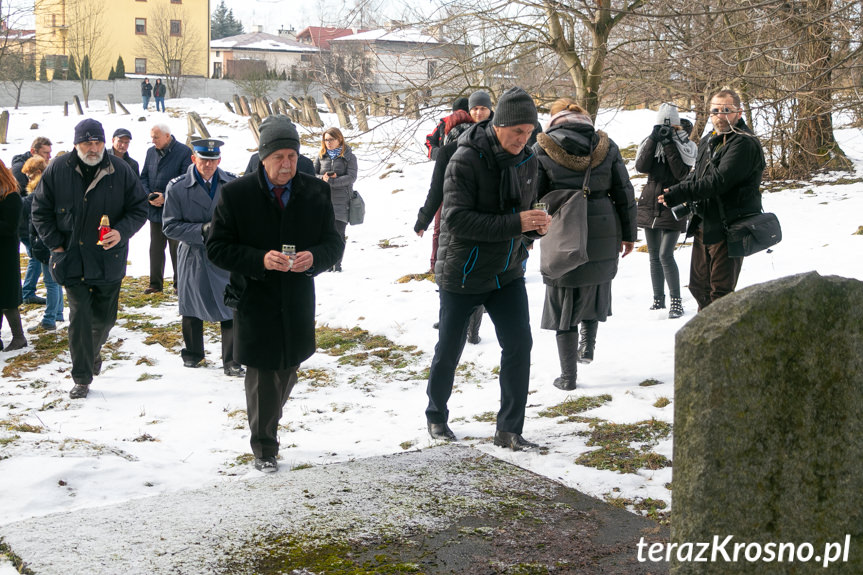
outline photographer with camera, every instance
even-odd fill
[[[639,146],[636,158],[636,170],[649,176],[638,200],[637,217],[637,226],[643,228],[648,248],[653,295],[651,310],[666,309],[664,285],[668,284],[671,302],[668,317],[672,319],[681,317],[683,313],[678,267],[674,258],[674,251],[681,232],[685,232],[688,210],[678,216],[657,200],[665,188],[678,182],[688,175],[695,163],[697,147],[689,138],[693,125],[687,120],[680,118],[675,104],[665,103],[660,106],[652,132]]]
[[[742,266],[743,258],[729,258],[724,222],[732,222],[742,216],[762,212],[760,185],[765,163],[763,150],[758,139],[743,120],[740,97],[732,90],[724,89],[712,96],[708,110],[714,130],[700,140],[694,171],[684,180],[667,188],[658,200],[669,208],[687,203],[694,214],[686,234],[694,236],[690,270],[689,289],[699,305],[699,311],[723,296],[734,291]]]

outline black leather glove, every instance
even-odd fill
[[[661,125],[655,125],[649,137],[655,142],[660,142],[661,138],[659,134],[659,130],[664,126]]]
[[[201,230],[202,236],[205,242],[207,238],[211,227],[211,222],[207,222],[203,224],[202,223]]]

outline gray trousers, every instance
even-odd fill
[[[284,370],[271,370],[248,367],[245,376],[245,386],[248,418],[251,435],[250,444],[255,458],[275,457],[279,451],[278,432],[278,424],[283,412],[283,408],[297,380],[298,365]]]

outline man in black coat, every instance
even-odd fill
[[[23,298],[24,303],[37,304],[45,304],[47,300],[36,294],[36,290],[42,267],[39,261],[33,257],[31,250],[31,243],[29,239],[29,231],[30,213],[28,209],[22,215],[19,227],[19,237],[27,252],[29,260],[22,286]],[[41,156],[47,164],[51,160],[52,143],[48,138],[40,136],[34,139],[29,151],[12,157],[11,170],[19,185],[19,191],[22,197],[28,196],[27,187],[29,182],[28,177],[21,171],[27,160],[34,156]]]
[[[85,119],[75,127],[74,151],[54,159],[48,166],[34,195],[31,221],[50,252],[50,268],[54,279],[65,287],[70,310],[68,333],[74,386],[69,394],[73,399],[86,397],[93,378],[101,369],[100,350],[116,320],[120,287],[126,272],[129,240],[146,222],[146,200],[138,179],[123,161],[105,152],[105,135],[101,124],[97,120]],[[110,230],[100,238],[100,222],[107,217]]]
[[[235,361],[247,366],[245,381],[247,409],[256,470],[268,473],[278,470],[276,459],[279,447],[277,431],[283,408],[296,381],[299,364],[315,352],[315,297],[313,277],[333,266],[341,257],[345,246],[336,229],[328,185],[314,177],[296,173],[300,142],[296,127],[287,118],[273,120],[261,129],[259,150],[262,169],[226,184],[215,209],[207,242],[207,254],[212,263],[231,272],[231,280],[225,294],[234,309]]]
[[[148,216],[150,223],[150,269],[149,284],[144,293],[149,294],[162,291],[165,265],[165,248],[167,245],[174,273],[176,274],[178,241],[167,239],[163,232],[162,214],[165,200],[164,193],[170,181],[179,176],[185,174],[191,164],[192,151],[188,146],[176,140],[167,124],[156,124],[151,129],[151,140],[154,144],[147,152],[140,178],[149,203]]]
[[[714,130],[700,140],[695,168],[685,180],[664,190],[658,201],[670,207],[685,203],[695,212],[686,234],[694,236],[690,270],[689,289],[699,305],[699,311],[723,296],[734,291],[742,268],[743,258],[729,258],[724,225],[744,216],[762,212],[760,184],[765,164],[763,149],[758,139],[742,119],[742,111],[740,97],[733,90],[722,90],[711,98],[709,111]]]
[[[124,160],[135,173],[140,178],[140,170],[138,162],[128,154],[128,150],[132,136],[131,132],[127,129],[123,128],[119,128],[113,133],[112,142],[112,147],[107,151],[111,154]]]
[[[536,124],[537,112],[532,98],[521,88],[511,88],[499,98],[494,120],[477,123],[458,139],[459,145],[445,170],[440,247],[434,272],[440,295],[439,339],[431,366],[427,390],[429,401],[426,411],[429,434],[435,439],[456,440],[447,424],[449,413],[447,408],[455,373],[463,348],[470,315],[479,305],[484,305],[493,323],[502,349],[500,374],[501,398],[494,443],[515,450],[536,449],[537,445],[525,440],[522,435],[528,387],[532,341],[522,262],[528,257],[522,235],[536,238],[546,233],[551,219],[543,210],[530,209],[536,198],[537,159],[525,146]]]

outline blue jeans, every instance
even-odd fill
[[[161,105],[161,111],[165,112],[164,97],[155,97],[156,110],[159,111]]]
[[[42,263],[41,265],[45,285],[47,291],[46,302],[46,306],[42,321],[43,324],[51,324],[55,325],[57,321],[63,321],[63,312],[64,308],[63,297],[63,289],[61,285],[56,282],[51,274],[47,264]]]
[[[26,300],[36,295],[36,288],[40,274],[42,271],[42,264],[32,256],[29,239],[25,241],[22,238],[21,243],[25,246],[29,260],[22,288],[22,298]],[[44,268],[47,270],[47,266]]]
[[[145,111],[146,109],[147,111],[150,98],[150,96],[143,96],[142,94],[143,108]]]

